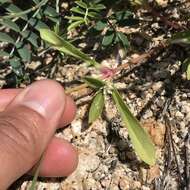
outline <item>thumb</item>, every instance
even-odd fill
[[[62,114],[64,110],[65,100],[65,95],[62,87],[57,83],[53,81],[49,80],[42,80],[34,83],[21,92],[9,105],[4,112],[0,113],[0,167],[1,165],[0,174],[0,189],[5,189],[13,182],[18,178],[31,169],[34,164],[37,163],[51,138],[58,124]]]

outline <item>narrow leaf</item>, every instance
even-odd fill
[[[11,64],[12,69],[17,76],[23,76],[23,72],[22,67],[20,60],[16,58],[12,58],[10,61],[10,66]]]
[[[190,80],[190,62],[189,62],[186,73],[187,75],[187,80]]]
[[[57,17],[60,15],[56,12],[55,8],[48,6],[47,5],[44,11],[45,15],[47,15],[53,17]]]
[[[11,2],[11,0],[0,0],[0,2],[1,4]]]
[[[34,3],[37,4],[41,1],[38,0],[33,0]]]
[[[112,92],[112,96],[118,110],[121,115],[121,117],[126,126],[128,130],[129,135],[136,153],[143,161],[150,165],[154,165],[155,163],[155,149],[153,144],[149,136],[145,130],[141,127],[138,121],[133,115],[130,111],[129,109],[122,99],[118,91],[114,88]]]
[[[9,56],[10,54],[4,51],[0,51],[0,57]]]
[[[2,32],[0,32],[0,41],[10,43],[14,43],[15,42],[14,39],[7,34]]]
[[[102,113],[104,105],[104,99],[103,92],[101,91],[97,93],[93,100],[90,108],[88,121],[89,123],[93,123]]]
[[[64,53],[70,55],[83,61],[84,61],[90,65],[93,65],[99,67],[99,63],[98,63],[93,59],[92,59],[87,55],[81,51],[69,42],[65,40],[56,34],[54,32],[47,29],[40,29],[40,34],[42,39],[53,45],[54,47],[55,48]]]
[[[38,31],[40,31],[40,35],[42,39],[46,41],[52,45],[56,47],[58,47],[62,46],[63,42],[63,38],[62,40],[61,37],[60,37],[52,31],[47,29],[42,28]]]
[[[34,46],[38,48],[38,42],[39,38],[35,33],[28,30],[21,32],[20,34]]]
[[[93,78],[94,77],[85,76],[87,77],[83,77],[85,78],[83,79],[85,83],[86,83],[91,87],[96,89],[103,88],[101,87],[105,86],[105,82],[99,79]]]
[[[23,42],[20,42],[16,44],[17,50],[19,54],[23,61],[29,62],[31,59],[31,52],[28,48],[27,45],[24,45]]]
[[[9,4],[6,8],[6,10],[10,12],[10,14],[13,14],[18,13],[24,11],[18,7],[17,6],[13,4]],[[28,19],[27,14],[22,14],[24,15],[20,15],[21,18],[25,20],[27,20]]]
[[[49,27],[43,22],[38,19],[34,18],[30,18],[28,22],[29,22],[31,26],[32,26],[36,29],[39,30],[40,28],[44,28],[49,29]]]
[[[85,11],[79,7],[74,7],[70,9],[71,11],[79,14],[85,15]]]
[[[83,20],[83,17],[77,16],[68,16],[64,17],[67,18],[69,20],[74,20],[78,21]]]
[[[81,7],[85,9],[87,8],[87,4],[81,1],[75,1],[76,4]]]
[[[69,31],[70,31],[75,28],[79,26],[83,23],[84,23],[84,20],[78,20],[80,21],[76,21],[72,23],[71,23],[67,29]]]
[[[47,18],[55,23],[60,22],[60,18],[56,17],[47,16]]]
[[[129,47],[129,42],[127,36],[121,32],[117,32],[117,35],[118,37],[121,41],[124,47],[127,48]]]
[[[102,43],[103,46],[107,46],[111,45],[114,39],[115,34],[113,34],[115,33],[111,31],[111,33],[109,30],[103,38]]]
[[[126,19],[130,16],[132,16],[132,12],[130,11],[117,11],[114,15],[117,21],[120,21],[121,19],[121,21]]]
[[[89,13],[88,11],[88,17],[95,18],[96,16],[96,20],[98,18],[99,14],[95,12],[90,11]]]
[[[30,185],[29,190],[36,190],[36,186],[39,175],[41,165],[43,157],[43,155],[40,159],[40,162],[39,160],[38,165],[35,172],[33,177],[31,187]]]
[[[189,58],[185,59],[185,60],[182,65],[182,70],[186,72],[187,80],[190,80],[190,58]]]
[[[170,42],[173,44],[179,43],[178,44],[180,43],[185,44],[190,44],[190,31],[186,31],[184,32],[179,32],[174,35],[171,39]]]
[[[3,20],[2,23],[4,26],[8,27],[13,30],[17,32],[20,32],[20,28],[19,27],[16,23],[9,19],[5,19],[7,20]]]
[[[107,27],[108,27],[108,25],[106,21],[102,20],[98,21],[94,27],[96,30],[100,31]]]
[[[102,10],[106,8],[103,4],[95,4],[90,7],[89,8],[89,9],[98,10]]]
[[[146,5],[147,4],[147,0],[130,0],[130,3],[134,6],[139,6]]]

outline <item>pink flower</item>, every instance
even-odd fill
[[[103,66],[105,67],[101,67],[100,70],[101,74],[105,80],[105,78],[110,78],[111,77],[116,73],[116,69],[114,69],[107,67]]]

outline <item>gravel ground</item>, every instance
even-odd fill
[[[115,78],[116,85],[132,111],[141,122],[143,127],[147,129],[151,136],[156,148],[157,161],[155,166],[149,167],[140,161],[136,156],[132,149],[127,130],[122,124],[115,108],[108,95],[105,108],[102,118],[99,119],[90,126],[87,123],[87,117],[91,92],[85,89],[71,95],[75,98],[78,106],[78,111],[75,120],[64,131],[58,131],[56,135],[66,139],[73,143],[77,147],[79,154],[79,164],[77,170],[70,176],[64,179],[40,179],[37,185],[37,190],[51,189],[52,190],[158,190],[177,190],[181,189],[190,190],[189,170],[190,150],[189,123],[190,125],[190,81],[187,81],[181,65],[183,60],[190,55],[190,48],[175,45],[162,50],[153,58],[139,65],[132,65]],[[170,37],[173,29],[163,25],[163,23],[153,19],[142,10],[139,10],[137,14],[142,15],[142,19],[149,20],[141,26],[140,31],[146,31],[146,34],[152,37],[152,41],[145,39],[141,33],[134,33],[132,44],[137,50],[133,52],[127,57],[122,60],[122,64],[126,63],[130,57],[134,57],[156,46],[165,38]],[[52,69],[52,77],[67,87],[74,84],[82,76],[90,72],[84,65],[68,64],[70,65],[61,65],[57,68]],[[189,12],[189,1],[159,1],[165,8],[165,13],[172,14],[171,18],[176,19],[183,16]],[[28,189],[31,183],[31,178],[23,177],[11,189],[23,190]],[[116,64],[115,58],[111,57],[104,60],[102,64],[112,65]],[[45,74],[37,77],[37,79],[47,78]],[[6,72],[2,69],[2,73]]]

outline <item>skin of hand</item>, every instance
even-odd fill
[[[64,93],[64,90],[61,85],[54,81],[50,80],[41,80],[34,83],[24,89],[6,89],[0,90],[0,167],[0,190],[6,189],[17,179],[27,172],[32,173],[35,167],[43,154],[42,160],[40,164],[40,176],[51,177],[56,177],[67,176],[73,172],[76,168],[78,163],[78,157],[76,149],[68,142],[66,140],[55,137],[54,136],[56,129],[66,126],[75,118],[76,108],[74,101]]]

